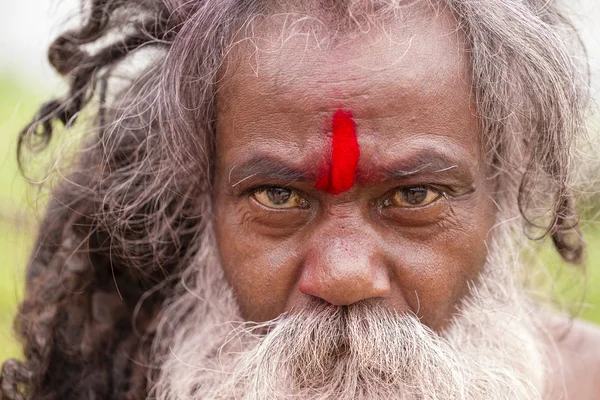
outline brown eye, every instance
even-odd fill
[[[411,187],[405,187],[397,189],[390,198],[386,199],[385,204],[386,206],[407,207],[416,207],[425,206],[431,204],[441,196],[440,192],[429,187],[425,186],[413,186]]]
[[[306,208],[308,204],[297,192],[292,189],[281,187],[271,187],[267,188],[261,189],[253,193],[254,200],[267,207],[280,209],[301,208]]]

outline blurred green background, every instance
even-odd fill
[[[36,234],[37,212],[43,212],[44,200],[39,200],[39,192],[36,186],[25,181],[18,171],[16,160],[16,140],[18,132],[34,114],[39,104],[50,96],[49,90],[36,88],[19,79],[19,74],[0,71],[0,361],[10,357],[20,357],[20,349],[14,338],[11,327],[18,302],[22,296],[24,284],[24,268]],[[588,320],[600,323],[600,223],[593,213],[586,216],[585,232],[589,244],[588,251],[589,262],[587,276],[576,269],[561,262],[546,240],[535,245],[537,252],[534,257],[529,258],[525,261],[530,264],[541,263],[549,266],[530,278],[540,287],[538,296],[565,305],[569,305],[568,310]],[[531,268],[536,271],[541,269]]]
[[[21,81],[17,73],[3,72],[0,76],[0,360],[21,354],[12,334],[11,327],[17,304],[23,293],[24,281],[24,267],[35,236],[35,219],[33,212],[33,202],[28,199],[34,195],[31,187],[19,174],[15,155],[17,133],[20,128],[33,114],[44,95],[41,91]]]

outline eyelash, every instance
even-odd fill
[[[448,195],[447,190],[433,185],[407,185],[397,187],[391,190],[384,195],[383,200],[379,203],[381,203],[382,207],[392,207],[391,200],[394,195],[399,192],[406,189],[417,188],[424,188],[428,190],[437,193],[438,197],[430,203],[423,205],[418,205],[410,207],[401,207],[404,208],[417,209],[427,207],[436,204],[441,198],[448,199]]]
[[[295,192],[300,195],[304,198],[307,198],[304,192],[298,189],[289,186],[272,184],[265,184],[267,185],[252,186],[242,192],[241,195],[243,197],[249,197],[259,192],[273,188],[279,188],[289,190]]]

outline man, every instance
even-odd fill
[[[585,100],[573,31],[552,2],[535,0],[359,1],[105,1],[90,3],[85,25],[58,38],[49,50],[50,61],[71,82],[69,97],[46,103],[22,136],[22,145],[46,145],[55,129],[54,118],[71,126],[85,105],[97,110],[96,118],[80,118],[92,126],[65,179],[56,186],[27,273],[27,291],[15,325],[24,345],[26,361],[5,363],[2,378],[2,399],[567,399],[600,398],[600,334],[597,328],[549,313],[527,296],[518,255],[524,225],[549,233],[564,259],[579,264],[583,250],[570,188],[571,142],[584,130],[583,111]],[[116,67],[134,51],[142,52],[130,70]],[[127,84],[114,78],[126,74],[134,78]],[[140,59],[152,60],[140,73]]]

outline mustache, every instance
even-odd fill
[[[291,313],[262,324],[245,324],[236,329],[234,337],[243,342],[243,347],[250,350],[238,361],[230,387],[250,387],[254,384],[260,387],[287,387],[290,392],[300,393],[301,397],[310,398],[316,393],[326,399],[328,391],[333,398],[362,398],[361,393],[381,393],[386,389],[396,397],[399,386],[405,390],[413,384],[416,371],[446,374],[445,381],[455,383],[457,388],[464,387],[461,363],[456,358],[456,352],[447,341],[421,323],[414,314],[400,314],[387,310],[372,302],[344,306],[334,306],[326,304],[314,304],[296,313]],[[433,388],[415,387],[416,393]],[[428,386],[433,380],[421,380],[422,385]]]
[[[285,314],[274,320],[262,324],[258,324],[245,333],[256,332],[263,335],[263,340],[267,340],[269,345],[279,340],[294,344],[289,348],[290,355],[305,358],[312,356],[333,359],[360,353],[360,354],[378,352],[390,346],[397,350],[395,340],[401,337],[404,342],[410,332],[418,332],[417,336],[427,335],[436,336],[430,329],[421,324],[414,314],[407,313],[402,315],[382,308],[373,302],[365,302],[344,306],[335,306],[315,301],[313,305],[295,313]],[[313,349],[308,353],[306,349]],[[306,358],[306,362],[312,361]]]

